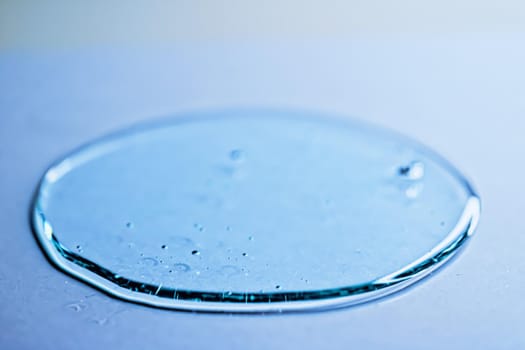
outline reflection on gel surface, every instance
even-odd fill
[[[33,209],[34,229],[45,251],[60,268],[109,293],[128,300],[167,308],[214,311],[276,311],[336,307],[369,300],[394,291],[420,278],[450,258],[472,233],[479,213],[479,201],[469,185],[454,168],[426,148],[394,133],[352,121],[302,113],[245,110],[176,118],[111,135],[77,150],[50,168],[42,180]]]

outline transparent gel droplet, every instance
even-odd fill
[[[45,251],[57,266],[84,281],[120,298],[153,306],[188,310],[248,312],[317,309],[344,306],[371,300],[398,290],[420,279],[452,257],[472,234],[479,215],[479,200],[467,181],[447,162],[420,144],[397,134],[349,120],[297,113],[244,110],[180,118],[135,128],[106,137],[85,146],[53,165],[43,177],[33,206],[33,222],[36,235]]]

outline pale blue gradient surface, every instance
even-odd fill
[[[359,39],[328,43],[245,43],[181,46],[168,49],[63,51],[55,53],[5,52],[0,58],[0,218],[3,242],[0,246],[0,325],[0,349],[128,348],[235,349],[299,348],[304,349],[332,348],[457,349],[517,349],[525,347],[523,331],[525,304],[522,300],[525,241],[521,216],[524,191],[522,159],[525,103],[525,52],[522,35],[426,38]],[[28,217],[32,194],[42,173],[50,163],[73,148],[100,135],[138,121],[182,111],[252,105],[317,110],[354,116],[410,134],[444,155],[472,178],[482,197],[484,206],[481,223],[467,250],[456,261],[409,291],[380,301],[335,312],[274,316],[225,316],[171,312],[139,306],[112,299],[59,272],[46,261],[31,232]]]

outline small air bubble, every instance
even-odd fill
[[[204,231],[204,226],[201,225],[197,223],[195,223],[194,226],[194,228],[201,232]]]
[[[410,165],[403,166],[398,169],[398,174],[410,180],[419,180],[423,178],[424,176],[425,170],[424,165],[422,162],[416,161],[409,164]]]
[[[154,258],[148,257],[146,257],[139,260],[139,264],[147,266],[156,266],[160,263]]]
[[[423,188],[424,187],[420,184],[415,184],[417,185],[410,186],[405,190],[405,194],[407,198],[413,199],[417,198],[420,194]]]
[[[177,272],[187,272],[191,269],[189,265],[182,263],[177,263],[173,265],[173,269]],[[170,271],[172,271],[171,269]]]
[[[82,311],[87,308],[87,306],[81,302],[79,303],[73,303],[66,305],[67,308],[73,311],[78,312]]]
[[[109,323],[109,319],[105,318],[101,318],[103,319],[95,319],[93,320],[96,324],[100,326],[104,326],[108,324]]]
[[[243,156],[243,151],[239,149],[235,149],[230,152],[230,159],[234,161],[238,161],[242,160]]]

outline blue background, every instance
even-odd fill
[[[0,57],[0,217],[0,349],[86,349],[105,348],[242,349],[292,348],[443,349],[519,349],[525,347],[523,290],[525,270],[523,255],[523,168],[525,93],[525,42],[522,34],[493,34],[364,36],[347,39],[296,41],[281,40],[192,42],[144,49],[120,48],[77,48],[31,51],[18,48],[3,51]],[[440,152],[471,177],[482,197],[483,211],[479,229],[460,258],[407,291],[375,302],[338,311],[317,313],[256,316],[194,314],[154,309],[112,299],[56,270],[46,261],[30,230],[28,214],[33,192],[47,165],[75,147],[105,133],[142,121],[178,112],[250,106],[306,109],[353,116],[397,130],[416,138]]]

